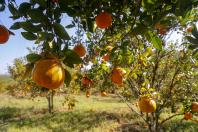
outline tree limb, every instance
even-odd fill
[[[183,115],[183,113],[178,113],[180,114],[175,114],[167,118],[160,122],[162,123],[159,124],[163,125],[162,124],[176,116],[181,115]]]
[[[117,93],[118,96],[125,102],[132,112],[134,112],[139,116],[148,124],[146,120],[142,115],[143,114],[141,114],[135,110],[133,109],[135,108],[132,108],[125,98],[121,95]]]

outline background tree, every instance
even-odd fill
[[[168,33],[175,30],[185,31],[190,22],[195,24],[197,20],[197,12],[196,10],[198,2],[195,0],[147,0],[101,1],[94,0],[76,1],[70,1],[66,0],[54,1],[48,0],[46,1],[32,0],[18,4],[13,0],[8,1],[7,3],[3,0],[1,2],[1,10],[4,10],[6,3],[12,15],[11,18],[16,21],[10,28],[16,30],[21,28],[25,30],[21,33],[23,37],[29,40],[41,45],[41,53],[37,54],[33,53],[27,56],[30,67],[28,71],[41,59],[49,60],[54,59],[59,62],[64,69],[65,73],[65,82],[68,86],[71,80],[71,75],[68,69],[73,68],[78,64],[82,63],[87,66],[89,59],[98,61],[93,63],[92,71],[88,76],[94,79],[94,74],[98,74],[96,80],[103,80],[104,84],[102,88],[108,83],[112,85],[109,77],[113,69],[118,67],[126,70],[126,81],[118,85],[125,88],[129,86],[136,98],[143,95],[152,96],[152,92],[159,92],[160,99],[156,99],[157,105],[157,109],[154,113],[146,114],[146,118],[141,115],[148,125],[150,131],[157,131],[159,129],[159,117],[161,110],[170,105],[175,106],[169,99],[178,101],[180,98],[175,98],[173,92],[179,81],[175,78],[184,71],[186,81],[183,85],[187,87],[188,91],[191,91],[191,80],[187,77],[196,75],[187,74],[188,71],[194,70],[193,64],[190,60],[192,55],[184,48],[184,55],[190,55],[186,58],[174,57],[178,54],[177,50],[166,45],[165,41]],[[76,39],[76,43],[72,42],[71,38],[62,24],[63,17],[72,17],[72,22],[66,28],[73,28],[77,30],[82,27],[84,31],[82,35]],[[87,41],[83,44],[88,46],[89,54],[82,59],[75,51],[71,50],[71,46],[81,43],[84,36]],[[100,18],[101,13],[103,17],[107,17],[109,21],[100,23],[98,19],[96,23],[99,28],[94,27],[95,18]],[[109,59],[101,58],[99,58],[109,53],[110,63],[104,61]],[[106,45],[111,45],[113,48],[110,52]],[[188,61],[186,66],[182,61]],[[100,53],[100,57],[96,57],[97,53]],[[163,89],[167,89],[167,91],[163,94]],[[173,62],[168,61],[173,58]]]

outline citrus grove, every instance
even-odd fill
[[[196,26],[197,22],[197,8],[198,2],[195,0],[124,0],[120,1],[112,0],[86,0],[82,1],[60,0],[32,0],[20,3],[10,0],[8,1],[0,0],[0,11],[4,11],[7,7],[11,14],[10,18],[13,19],[13,24],[10,28],[0,25],[0,44],[5,44],[9,40],[10,34],[14,34],[10,30],[14,30],[23,29],[21,34],[26,40],[33,41],[38,44],[38,48],[26,56],[25,63],[18,61],[14,67],[10,67],[9,70],[13,78],[22,82],[29,88],[36,87],[38,92],[41,89],[48,92],[46,95],[50,108],[53,108],[53,94],[60,89],[69,88],[73,84],[85,92],[86,97],[92,96],[90,91],[94,88],[98,89],[102,97],[108,96],[108,92],[114,93],[127,103],[132,112],[135,112],[147,125],[149,131],[159,131],[164,129],[163,125],[167,121],[179,115],[184,115],[182,120],[197,121],[198,103],[197,95],[198,87],[197,69],[198,63],[198,31]],[[168,42],[168,38],[177,31],[182,37],[181,42]],[[160,118],[166,109],[170,109],[172,114],[169,118]],[[73,19],[69,25],[64,25],[64,17]],[[72,36],[66,31],[71,28],[77,33]],[[23,64],[23,70],[15,70],[19,64]],[[136,105],[130,104],[130,99],[136,99]],[[19,71],[23,78],[18,78],[19,74],[15,73]],[[71,73],[72,69],[76,72]]]

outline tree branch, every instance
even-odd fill
[[[132,108],[125,98],[121,95],[117,93],[118,96],[125,102],[132,112],[134,112],[140,117],[149,125],[147,121],[142,115],[143,114],[141,114],[135,110],[133,109],[135,108]]]
[[[167,118],[160,122],[162,123],[159,124],[163,125],[162,124],[176,116],[181,115],[183,115],[183,113],[178,113],[180,114],[175,114]]]

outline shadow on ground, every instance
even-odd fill
[[[106,121],[111,121],[118,122],[119,124],[121,116],[119,114],[115,113],[104,112],[88,111],[76,111],[60,112],[56,112],[52,114],[47,113],[47,110],[45,113],[44,110],[35,112],[36,111],[29,111],[29,115],[31,112],[32,116],[26,116],[26,114],[24,113],[20,113],[21,110],[16,108],[1,108],[0,110],[1,116],[4,120],[0,123],[0,130],[7,131],[7,130],[10,126],[21,129],[19,128],[25,127],[29,129],[37,127],[37,128],[41,128],[45,127],[47,130],[54,131],[68,131],[66,132],[72,131],[70,132],[77,131],[85,131],[90,130],[90,132],[93,128],[98,127],[100,128],[101,124],[105,122]],[[16,117],[19,116],[18,118]]]
[[[0,122],[2,123],[11,119],[15,117],[19,116],[21,109],[13,107],[2,107],[4,108],[0,108]]]
[[[146,131],[148,130],[146,126],[141,122],[143,121],[137,121],[138,117],[133,114],[121,113],[114,113],[103,111],[95,111],[91,110],[87,111],[69,111],[63,112],[57,111],[52,114],[48,114],[47,109],[34,110],[36,109],[22,109],[16,108],[7,107],[3,108],[0,108],[0,131],[7,131],[9,128],[11,126],[15,128],[21,129],[22,128],[29,128],[26,130],[30,130],[33,128],[39,128],[37,129],[44,128],[48,131],[49,130],[54,132],[57,131],[65,131],[70,132],[77,131],[81,132],[86,131],[93,131],[93,128],[98,128],[103,127],[105,130],[104,124],[104,122],[106,126],[110,125],[109,122],[115,122],[118,124],[117,127],[112,128],[112,131],[127,132],[141,132]],[[189,121],[184,121],[182,122],[178,120],[173,120],[165,124],[165,130],[170,131],[184,131],[189,130],[193,132],[197,132],[198,130],[198,125],[193,122]]]

